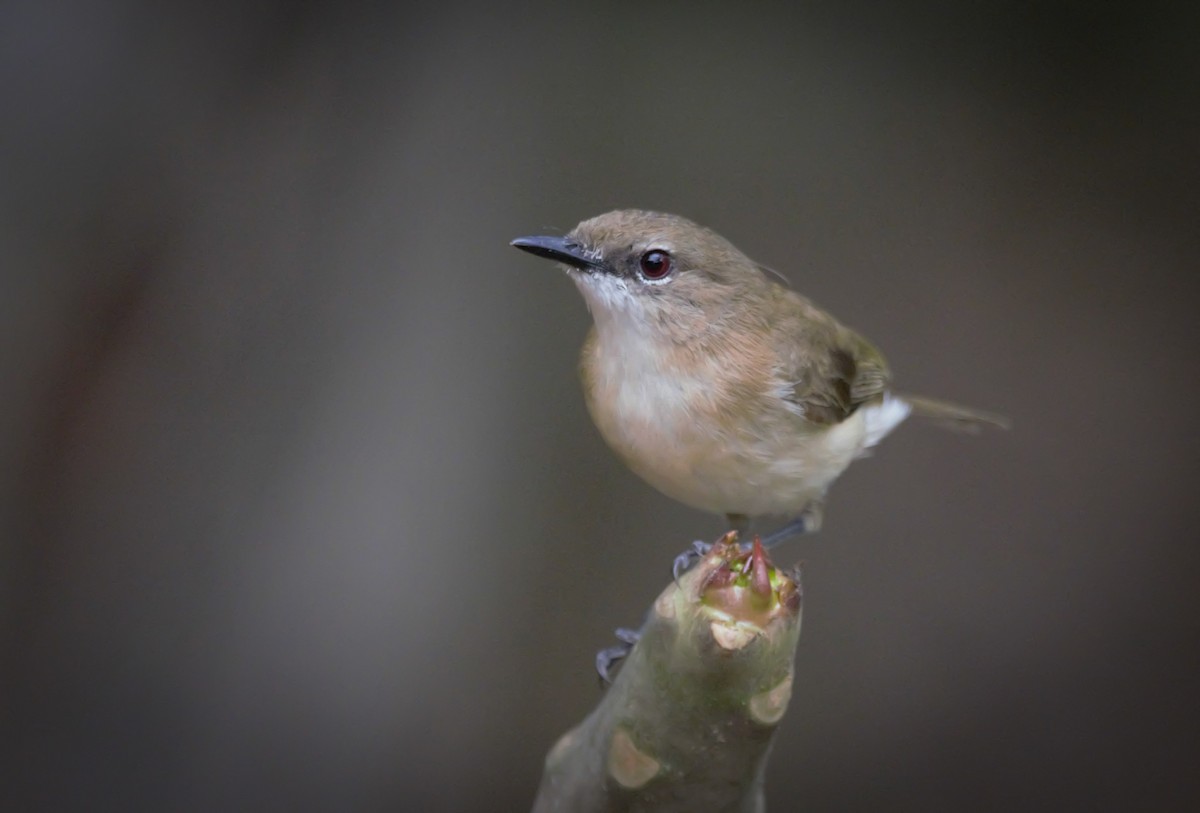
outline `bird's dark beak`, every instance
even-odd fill
[[[537,256],[551,259],[584,270],[591,271],[602,267],[602,263],[596,258],[588,253],[582,245],[564,237],[540,236],[516,238],[509,244]]]

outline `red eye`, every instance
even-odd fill
[[[656,250],[651,250],[642,254],[640,261],[640,269],[645,278],[649,280],[659,280],[667,276],[672,271],[672,263],[670,255],[666,251]]]

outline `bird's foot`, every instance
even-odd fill
[[[765,549],[771,549],[787,539],[795,536],[799,536],[815,532],[820,528],[823,512],[822,507],[818,504],[813,504],[799,515],[772,533],[762,538],[762,544]]]
[[[710,543],[698,540],[691,543],[690,547],[674,558],[672,570],[674,580],[677,584],[682,576],[695,564],[710,554],[715,546],[738,545],[739,531],[735,529],[727,532],[715,543]],[[744,543],[739,548],[743,551],[750,551],[750,546]]]
[[[804,516],[800,516],[790,521],[786,524],[762,539],[762,544],[765,549],[770,549],[776,546],[783,541],[794,536],[798,536],[803,535],[809,532],[808,524]]]
[[[601,650],[596,654],[595,665],[602,686],[610,685],[615,674],[614,670],[629,654],[641,635],[641,631],[624,628],[618,628],[613,632],[620,643]]]
[[[689,548],[675,557],[673,561],[672,572],[674,581],[678,582],[681,576],[697,562],[704,558],[711,551],[713,544],[698,540],[691,543]]]

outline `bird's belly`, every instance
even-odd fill
[[[656,392],[653,384],[607,399],[588,398],[594,421],[609,444],[634,472],[666,495],[695,508],[716,513],[733,513],[753,516],[796,514],[824,494],[827,488],[863,450],[863,421],[855,416],[833,427],[815,426],[783,413],[768,420],[755,417],[740,421],[725,414],[699,408],[676,393]]]
[[[749,516],[798,514],[812,501],[823,497],[828,487],[862,451],[853,426],[839,425],[833,428],[816,428],[782,437],[718,438],[691,457],[685,479],[658,484],[649,474],[645,478],[666,493],[694,507],[720,513],[744,514]]]

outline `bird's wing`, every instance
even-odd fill
[[[784,396],[806,420],[819,424],[833,424],[845,419],[862,405],[880,399],[890,383],[890,373],[882,354],[864,338],[844,326],[797,294],[788,291],[791,306],[785,309],[790,317],[777,334],[780,345],[776,348],[783,378],[790,386]]]

